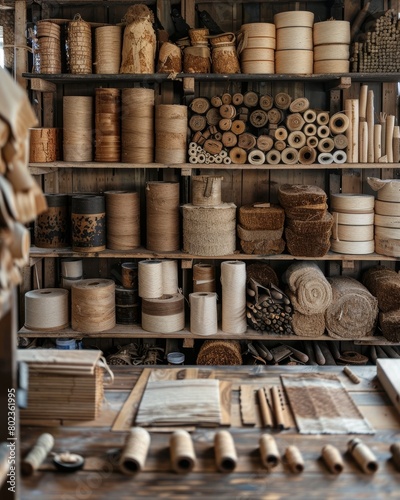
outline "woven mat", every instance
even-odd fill
[[[316,373],[304,373],[293,375],[282,375],[281,379],[283,384],[300,433],[305,434],[375,434],[374,430],[361,413],[336,375]]]

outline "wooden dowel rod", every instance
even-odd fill
[[[266,397],[265,393],[264,388],[260,388],[257,392],[258,401],[259,403],[261,416],[262,424],[264,428],[272,428],[273,426],[273,422],[272,413],[267,400]]]

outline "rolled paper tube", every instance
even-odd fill
[[[297,446],[292,445],[286,448],[285,455],[286,461],[290,469],[294,473],[299,473],[303,472],[304,468],[304,461],[300,451]]]
[[[333,162],[338,164],[342,164],[346,162],[347,158],[347,155],[345,151],[340,150],[333,152]]]
[[[301,149],[305,144],[306,146],[306,138],[305,134],[301,131],[292,131],[294,132],[290,132],[290,133],[287,140],[288,145],[297,149]]]
[[[319,140],[317,148],[322,153],[327,153],[331,152],[334,148],[334,142],[332,138],[328,137],[327,137]]]
[[[392,455],[392,459],[397,469],[400,470],[400,443],[393,443],[390,447],[390,451]]]
[[[317,118],[317,114],[315,110],[311,109],[307,109],[303,114],[303,119],[304,119],[306,123],[313,123],[315,122]]]
[[[326,125],[319,125],[317,129],[317,136],[320,138],[325,138],[329,137],[330,133],[329,127]]]
[[[329,126],[330,130],[333,135],[342,134],[346,131],[349,126],[349,120],[348,116],[344,113],[342,113],[338,112],[333,115],[332,116],[329,121]]]
[[[316,161],[317,153],[315,149],[311,147],[307,146],[303,146],[299,151],[299,162],[302,164],[312,164]]]
[[[343,371],[350,380],[355,384],[359,384],[361,381],[361,379],[347,366],[345,366],[343,370]]]
[[[318,163],[323,164],[329,164],[333,163],[334,159],[332,154],[330,153],[320,153],[318,156]]]
[[[54,439],[52,435],[48,433],[44,433],[37,439],[36,443],[25,458],[22,460],[21,467],[22,473],[25,475],[30,475],[39,468],[54,445]]]
[[[260,437],[259,444],[260,454],[263,465],[268,469],[270,469],[278,465],[280,458],[279,451],[274,437],[268,434],[264,434]]]
[[[138,427],[131,428],[122,451],[119,464],[121,472],[127,475],[132,475],[143,470],[146,460],[151,441],[150,434],[145,429]]]
[[[314,136],[317,134],[317,126],[313,123],[309,123],[304,126],[303,131],[307,137]]]
[[[352,438],[348,443],[348,450],[363,472],[367,474],[371,474],[376,472],[379,467],[376,457],[368,446],[364,444],[361,440],[357,438]]]
[[[299,153],[297,149],[293,148],[285,148],[281,153],[281,159],[284,164],[293,164],[298,163],[299,155]]]
[[[235,446],[234,441],[231,434],[226,430],[221,430],[216,433],[214,437],[214,443],[216,464],[219,471],[227,473],[233,472],[236,467],[237,463],[237,455]]]
[[[329,112],[325,111],[322,111],[317,113],[317,117],[316,120],[318,125],[325,125],[329,123]]]
[[[318,144],[318,137],[314,136],[308,136],[306,140],[306,144],[307,146],[312,148],[316,148]]]
[[[339,451],[335,446],[331,445],[327,445],[322,448],[321,455],[329,471],[334,474],[338,474],[343,471],[344,465],[342,457]]]
[[[255,149],[248,153],[248,162],[253,165],[261,165],[265,163],[265,155],[262,151]]]
[[[281,154],[278,150],[274,149],[272,149],[267,153],[266,158],[266,163],[274,165],[279,163],[281,160]]]
[[[192,439],[189,433],[183,430],[177,430],[172,435],[170,439],[170,451],[172,467],[175,472],[182,474],[191,472],[196,464],[196,459]]]

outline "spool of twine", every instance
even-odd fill
[[[234,334],[241,334],[245,333],[247,329],[246,312],[246,266],[244,262],[238,261],[223,261],[221,265],[222,304],[222,330],[227,333]]]
[[[224,203],[215,207],[196,207],[190,204],[183,205],[183,247],[185,251],[193,255],[212,256],[228,255],[234,253],[236,246],[236,206],[232,203]]]
[[[350,25],[349,21],[335,20],[330,20],[328,21],[318,22],[313,24],[313,35],[314,45],[317,46],[327,44],[350,44]]]
[[[73,74],[92,74],[92,45],[91,28],[90,24],[82,20],[81,16],[79,14],[75,16],[74,20],[68,23],[68,54],[69,72]]]
[[[336,253],[349,254],[361,254],[359,255],[369,254],[374,252],[374,240],[368,241],[361,241],[357,242],[349,241],[338,241],[334,239],[331,239],[331,251]]]
[[[350,225],[334,224],[332,228],[332,237],[339,241],[351,241],[355,242],[364,241],[369,241],[374,239],[374,225],[363,225],[359,226],[355,225]]]
[[[193,266],[193,292],[216,292],[215,273],[215,267],[210,264],[202,263],[198,263]]]
[[[119,74],[121,59],[122,33],[121,26],[102,26],[95,29],[95,60],[94,65],[96,74]]]
[[[123,287],[127,289],[138,289],[138,265],[134,262],[126,262],[121,264],[122,282]]]
[[[121,151],[121,140],[120,121],[121,103],[120,90],[111,88],[96,88],[95,93],[95,159],[96,161],[107,162],[116,162],[120,161]]]
[[[68,206],[68,195],[64,194],[46,194],[45,196],[48,209],[36,217],[34,228],[35,240],[35,246],[42,248],[62,248],[70,246],[70,218]]]
[[[334,212],[333,210],[332,215],[334,219],[334,225],[338,224],[347,225],[354,225],[361,226],[370,225],[374,223],[374,213],[362,213],[358,214],[341,212]]]
[[[72,233],[72,249],[75,251],[86,252],[101,251],[106,248],[106,221],[105,200],[103,195],[83,195],[74,195],[72,198],[71,211]]]
[[[49,453],[52,449],[54,445],[54,437],[48,433],[44,433],[39,436],[34,446],[30,451],[24,458],[21,463],[21,467],[23,475],[29,476],[33,474],[40,466],[44,461]]]
[[[193,334],[202,335],[212,335],[216,334],[218,329],[217,316],[217,297],[216,293],[206,292],[195,292],[190,294],[189,293],[190,309],[190,330]]]
[[[46,288],[44,289],[28,291],[25,295],[25,327],[28,329],[46,332],[57,331],[65,328],[69,325],[68,291],[64,289],[52,288]]]
[[[342,60],[349,61],[350,53],[349,45],[347,44],[332,43],[326,45],[314,46],[314,62],[326,60]]]
[[[71,300],[72,310],[71,323],[74,330],[86,333],[96,333],[111,329],[116,325],[115,310],[115,285],[114,281],[107,279],[85,279],[73,285],[71,289]]]
[[[122,451],[119,463],[120,470],[126,475],[133,475],[144,468],[151,440],[150,434],[144,429],[140,427],[131,428]]]
[[[163,294],[163,277],[162,260],[145,260],[138,263],[138,288],[140,297],[148,299],[161,297]]]
[[[93,128],[92,124],[93,114],[93,98],[85,96],[63,96],[63,153],[64,161],[93,161]]]
[[[313,50],[281,50],[275,52],[275,69],[277,74],[313,74]]]
[[[238,458],[233,438],[229,431],[225,430],[219,430],[214,436],[214,440],[215,458],[217,467],[220,471],[225,473],[233,471],[236,467]]]
[[[301,11],[298,10],[294,11],[287,11],[278,13],[274,15],[274,23],[277,29],[288,27],[293,27],[298,26],[303,27],[307,27],[312,28],[314,21],[314,13],[307,11]]]
[[[379,200],[375,200],[375,213],[381,215],[392,216],[396,216],[396,217],[400,216],[400,203],[396,202],[387,202]]]
[[[384,239],[388,239],[399,240],[400,238],[400,229],[396,228],[390,228],[386,227],[376,226],[375,229],[375,233],[376,237],[382,240]]]
[[[173,163],[171,164],[183,163],[186,161],[187,139],[187,107],[182,105],[171,105],[164,104],[156,106],[155,117],[155,161],[161,163]]]
[[[337,212],[356,213],[366,213],[374,211],[374,206],[375,200],[373,195],[361,194],[339,193],[335,193],[330,195],[330,206],[332,210]]]
[[[383,216],[381,215],[375,214],[374,219],[374,223],[376,226],[392,228],[400,228],[400,217]]]
[[[107,219],[107,247],[114,250],[126,250],[136,248],[140,246],[140,198],[138,192],[120,191],[105,191],[105,199]]]
[[[178,264],[176,260],[164,259],[162,262],[162,281],[163,295],[168,294],[174,294],[178,292]]]
[[[333,73],[331,74],[342,73],[348,73],[350,69],[350,64],[348,60],[333,60],[314,61],[314,74],[326,74]]]
[[[162,297],[150,299],[142,298],[142,328],[147,331],[157,333],[171,333],[179,331],[183,329],[185,325],[184,304],[184,296],[177,293],[176,294],[164,295]]]
[[[192,184],[192,204],[195,206],[214,206],[218,205],[222,203],[221,196],[221,186],[223,177],[217,176],[191,176]]]
[[[189,433],[184,430],[177,430],[171,435],[170,442],[170,451],[172,466],[174,471],[181,474],[191,472],[196,464],[196,458],[192,439]]]
[[[122,148],[121,157],[123,162],[144,164],[153,162],[154,158],[154,90],[141,88],[122,89],[122,107],[124,111],[121,117],[121,132]]]
[[[67,278],[81,278],[83,274],[83,262],[81,259],[71,258],[65,258],[61,260],[61,276]]]
[[[242,51],[240,58],[242,63],[252,62],[261,62],[265,61],[272,62],[274,61],[275,53],[274,49],[256,48],[247,48]]]
[[[313,29],[309,27],[300,27],[288,27],[277,29],[276,36],[276,48],[279,52],[279,50],[306,50],[313,51]]]
[[[146,218],[147,240],[146,246],[148,250],[157,251],[174,251],[180,248],[179,206],[179,183],[175,182],[163,182],[151,181],[146,183]]]
[[[241,62],[241,68],[243,73],[250,74],[275,74],[275,65],[274,61],[263,61],[253,61]]]
[[[56,161],[57,139],[57,128],[30,128],[30,148],[29,161],[43,163]]]

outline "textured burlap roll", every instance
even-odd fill
[[[202,345],[199,351],[196,363],[199,365],[242,365],[242,360],[240,342],[235,340],[206,340]]]

